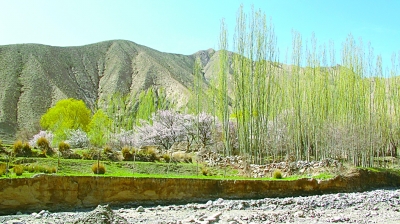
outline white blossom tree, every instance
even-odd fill
[[[184,142],[188,145],[188,148],[195,142],[203,147],[209,146],[215,142],[215,134],[214,117],[205,113],[201,113],[197,116],[189,114],[181,114],[177,112],[169,110],[162,110],[154,114],[152,118],[152,123],[144,121],[141,126],[136,129],[137,137],[139,145],[159,145],[166,149],[170,149],[173,144]]]

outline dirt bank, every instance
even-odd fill
[[[91,177],[87,176],[77,177],[42,175],[32,178],[10,179],[0,179],[0,215],[13,214],[17,211],[36,211],[40,210],[63,211],[94,207],[99,204],[122,205],[129,203],[142,205],[151,204],[172,204],[194,202],[202,202],[219,198],[230,199],[257,199],[269,197],[281,197],[315,195],[330,193],[363,191],[386,187],[400,187],[400,176],[383,172],[379,173],[361,170],[345,176],[340,176],[329,180],[301,179],[294,181],[230,180],[175,179],[165,178],[154,179],[150,178],[104,177]]]

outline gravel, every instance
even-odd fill
[[[143,206],[118,208],[112,209],[107,206],[99,206],[92,211],[62,212],[53,213],[44,210],[29,214],[25,214],[21,211],[14,215],[0,216],[0,223],[12,223],[16,224],[33,223],[199,223],[203,224],[218,223],[227,223],[231,224],[244,223],[400,223],[400,190],[394,189],[384,189],[365,192],[351,193],[340,193],[303,197],[269,198],[257,200],[226,200],[221,198],[205,203],[192,203],[184,205],[153,206],[149,207]]]

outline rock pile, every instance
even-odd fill
[[[94,210],[88,213],[85,217],[79,218],[75,221],[72,223],[77,224],[93,223],[104,224],[128,224],[128,221],[124,218],[114,213],[112,209],[107,205],[104,206],[98,205],[98,207]]]
[[[279,162],[271,163],[264,165],[248,164],[244,158],[240,156],[230,156],[224,157],[217,153],[212,152],[210,153],[205,153],[201,155],[201,159],[207,164],[207,166],[213,167],[217,166],[219,167],[223,167],[228,165],[234,168],[238,169],[243,170],[243,173],[247,173],[254,178],[271,177],[273,172],[278,169],[287,175],[291,175],[294,173],[298,173],[303,174],[307,172],[311,172],[319,170],[323,168],[341,168],[342,164],[337,160],[332,159],[328,158],[320,161],[311,161]]]

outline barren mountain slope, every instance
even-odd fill
[[[18,130],[34,130],[43,114],[60,99],[71,98],[82,99],[93,110],[96,106],[103,107],[102,102],[108,95],[117,92],[124,94],[136,95],[138,91],[146,89],[154,85],[165,88],[168,97],[180,106],[186,105],[190,92],[189,88],[192,84],[192,72],[196,56],[202,56],[202,62],[205,67],[214,52],[213,50],[201,51],[189,56],[183,55],[164,53],[129,41],[115,40],[77,47],[57,47],[34,44],[25,44],[0,46],[0,139],[13,139]]]

